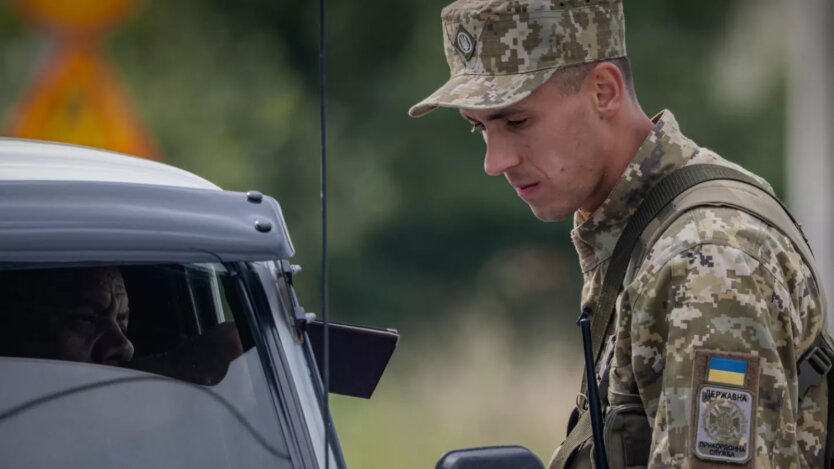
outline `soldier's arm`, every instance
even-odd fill
[[[803,312],[802,295],[792,291],[797,287],[774,259],[763,259],[734,246],[718,244],[701,244],[679,253],[658,265],[644,270],[627,289],[620,321],[621,332],[613,376],[624,375],[624,367],[630,367],[635,381],[632,385],[645,405],[652,430],[650,462],[654,467],[705,467],[749,460],[751,467],[799,467],[800,455],[797,432],[798,399],[796,395],[796,373],[797,347],[810,336],[808,317]],[[815,442],[805,440],[803,451]]]

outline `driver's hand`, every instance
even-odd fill
[[[203,385],[214,385],[218,383],[226,376],[230,362],[244,353],[242,347],[235,322],[226,322],[217,325],[207,332],[193,339],[171,351],[157,355],[135,359],[127,365],[132,368],[163,375]]]

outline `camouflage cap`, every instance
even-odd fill
[[[482,109],[502,108],[521,100],[550,78],[554,71],[569,66],[626,56],[624,21],[622,0],[458,0],[444,8],[441,13],[445,52],[452,76],[441,88],[409,110],[409,116],[419,117],[439,107]]]

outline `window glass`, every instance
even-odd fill
[[[15,467],[198,467],[217,468],[262,467],[291,468],[287,441],[281,427],[257,351],[253,346],[242,306],[241,290],[222,264],[76,267],[0,271],[0,419],[0,455],[14,455]]]

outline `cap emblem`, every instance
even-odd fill
[[[454,45],[459,52],[464,56],[465,60],[469,60],[475,52],[475,41],[472,35],[461,26],[460,25],[456,33]]]

